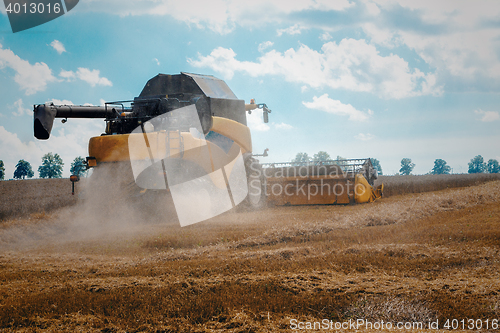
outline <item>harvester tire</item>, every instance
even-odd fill
[[[242,207],[248,210],[255,210],[260,209],[265,207],[267,199],[266,196],[266,187],[265,176],[262,167],[259,162],[259,161],[252,157],[251,154],[245,154],[244,157],[245,168],[247,176],[248,195],[242,203]]]

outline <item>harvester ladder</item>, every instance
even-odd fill
[[[184,142],[180,130],[176,130],[178,131],[167,131],[166,140],[166,144],[168,156],[172,156],[172,150],[177,150],[179,153],[179,157],[183,159],[184,147]]]

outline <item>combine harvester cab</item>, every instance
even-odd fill
[[[287,163],[265,163],[263,171],[266,177],[266,193],[269,203],[277,205],[311,205],[365,203],[372,202],[381,197],[383,192],[383,185],[373,188],[374,182],[377,177],[377,172],[373,167],[369,158],[363,159],[332,160],[315,163],[308,162],[304,163],[291,162]]]

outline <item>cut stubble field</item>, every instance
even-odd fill
[[[479,184],[474,183],[432,192],[414,189],[364,205],[271,207],[251,212],[229,212],[205,222],[182,228],[160,208],[158,214],[150,214],[117,198],[105,200],[101,197],[90,199],[50,212],[34,212],[0,222],[0,331],[11,332],[55,331],[110,332],[266,332],[291,331],[292,323],[339,322],[362,319],[373,322],[422,322],[424,327],[413,332],[431,331],[427,324],[438,320],[441,331],[447,319],[480,319],[484,323],[500,318],[500,280],[498,276],[500,240],[500,180],[494,180]],[[358,331],[371,331],[362,326]]]

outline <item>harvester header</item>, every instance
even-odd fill
[[[336,204],[344,204],[372,202],[382,196],[383,185],[373,188],[374,182],[378,177],[377,171],[373,166],[370,158],[364,159],[341,159],[316,162],[300,162],[268,163],[262,164],[267,183],[266,194],[268,201],[276,205]]]

